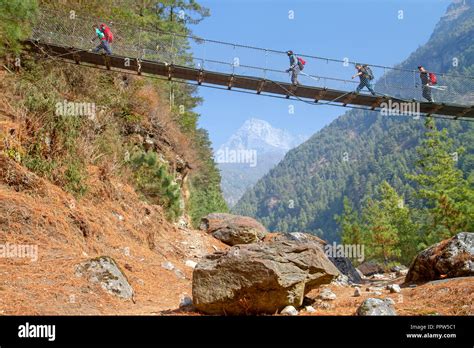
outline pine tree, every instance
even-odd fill
[[[422,222],[423,242],[421,246],[425,247],[451,236],[472,225],[474,217],[474,209],[472,199],[473,184],[464,179],[462,171],[456,167],[457,158],[462,154],[463,150],[461,147],[452,153],[452,140],[447,137],[446,129],[438,130],[433,119],[428,118],[425,124],[426,129],[425,138],[417,148],[418,159],[415,173],[407,176],[411,180],[415,181],[418,186],[418,192],[417,197],[422,200],[424,208],[419,209],[418,213],[421,217]]]

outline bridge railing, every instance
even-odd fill
[[[32,38],[49,43],[86,50],[93,48],[100,42],[89,42],[95,35],[93,26],[103,22],[109,25],[114,34],[113,53],[127,57],[195,67],[217,72],[255,77],[280,82],[290,82],[290,75],[285,71],[289,66],[289,60],[285,52],[223,42],[156,30],[136,27],[90,17],[85,17],[63,12],[44,9],[40,11],[32,32]],[[299,77],[299,82],[304,85],[347,91],[354,91],[359,82],[358,78],[350,79],[356,72],[353,62],[295,53],[306,61],[306,65]],[[375,78],[375,91],[379,94],[389,95],[409,100],[423,100],[420,78],[417,70],[399,69],[375,65],[371,65]],[[437,73],[438,86],[447,86],[443,89],[431,89],[435,101],[466,104],[474,104],[474,77]],[[366,88],[361,93],[367,93]],[[189,49],[182,49],[187,45]]]

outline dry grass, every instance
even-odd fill
[[[180,229],[167,222],[160,207],[141,202],[132,188],[112,179],[106,182],[100,181],[98,168],[90,168],[90,192],[79,201],[56,186],[28,172],[12,160],[2,156],[0,162],[2,167],[8,167],[10,174],[20,180],[28,175],[35,184],[27,190],[16,192],[17,182],[0,180],[0,243],[37,245],[39,254],[37,263],[26,259],[12,258],[0,259],[0,314],[11,315],[44,314],[156,314],[163,310],[177,308],[181,294],[191,294],[191,282],[192,270],[184,265],[186,259],[197,260],[200,255],[213,252],[213,245],[220,249],[225,247],[217,241],[200,231]],[[135,291],[135,302],[120,300],[73,274],[77,263],[102,255],[112,256],[124,271]],[[160,267],[163,261],[170,261],[185,274],[186,279],[181,279],[173,272]]]

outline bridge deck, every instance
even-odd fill
[[[258,93],[266,93],[289,97],[296,97],[316,102],[321,100],[333,102],[343,106],[350,105],[362,106],[374,110],[381,110],[381,103],[386,103],[391,99],[393,103],[406,103],[407,101],[395,98],[351,93],[337,90],[306,86],[293,86],[288,83],[276,82],[259,78],[221,73],[178,65],[169,65],[163,62],[149,61],[145,60],[139,62],[134,58],[115,55],[108,56],[94,53],[88,51],[40,42],[26,41],[27,46],[31,51],[44,54],[46,53],[56,58],[80,64],[89,64],[115,70],[119,70],[141,74],[146,74],[164,76],[170,79],[179,79],[215,85],[224,86],[230,89],[234,88],[254,91]],[[452,119],[465,118],[474,119],[474,110],[473,106],[466,107],[461,105],[438,103],[419,102],[419,112],[428,115],[442,115]]]

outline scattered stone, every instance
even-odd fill
[[[462,232],[449,239],[440,242],[420,252],[410,267],[405,280],[407,282],[412,282],[427,281],[445,278],[451,278],[469,276],[474,276],[474,233],[470,232]]]
[[[121,214],[114,212],[111,213],[120,221],[123,221],[124,219],[124,218]]]
[[[258,242],[262,240],[268,232],[264,226],[254,219],[246,216],[242,216],[223,213],[212,213],[203,218],[202,217],[200,228],[210,234],[215,238],[231,246],[239,244],[248,244]]]
[[[194,261],[190,260],[186,260],[185,264],[186,266],[192,268],[193,270],[196,266],[198,264]]]
[[[377,273],[384,273],[384,270],[381,265],[380,265],[374,261],[366,261],[359,265],[358,268],[364,276],[370,276]]]
[[[184,273],[180,270],[176,268],[174,271],[175,275],[180,279],[184,279],[186,278]]]
[[[397,284],[390,284],[392,285],[388,285],[387,288],[391,293],[400,293],[401,291],[401,289],[399,285]]]
[[[305,308],[306,312],[311,313],[313,313],[317,311],[311,306],[305,306]]]
[[[357,297],[361,296],[361,289],[357,287],[356,287],[354,291],[354,295],[352,296]]]
[[[321,248],[313,244],[294,241],[275,241],[266,243],[258,243],[235,246],[226,251],[217,252],[202,259],[197,265],[193,273],[193,295],[194,303],[197,309],[208,314],[224,314],[233,315],[267,313],[272,314],[288,306],[301,307],[305,294],[320,285],[329,283],[340,273],[337,269],[328,259]]]
[[[76,276],[82,277],[85,276],[92,283],[99,283],[104,290],[118,297],[125,299],[132,299],[133,295],[133,290],[126,277],[113,259],[107,256],[102,256],[97,258],[86,261],[76,266]]]
[[[174,264],[168,261],[164,262],[161,265],[162,268],[166,269],[171,271],[171,270],[175,269],[175,268]]]
[[[383,300],[393,306],[395,305],[395,301],[391,298],[386,298]]]
[[[363,302],[357,310],[357,315],[362,316],[392,316],[397,315],[392,303],[389,301],[384,300],[375,298],[369,298],[363,301]]]
[[[319,298],[326,301],[330,301],[335,300],[337,296],[328,288],[323,288],[319,294],[318,298]]]
[[[294,306],[286,306],[281,312],[280,314],[284,315],[297,316],[298,314],[298,312]]]
[[[372,275],[372,279],[382,280],[386,280],[388,278],[383,274],[376,273]]]
[[[374,295],[379,296],[383,295],[382,294],[382,292],[380,291],[374,291]]]
[[[409,287],[411,288],[415,288],[418,286],[415,284],[410,284]]]
[[[349,279],[346,275],[342,274],[340,274],[333,280],[331,284],[333,284],[339,286],[349,286]]]
[[[408,270],[408,268],[406,266],[402,265],[397,265],[390,268],[391,273],[392,272],[396,272],[395,273],[399,272],[403,270]]]
[[[190,307],[193,306],[193,301],[191,297],[187,295],[182,295],[180,300],[179,307],[180,308]]]

